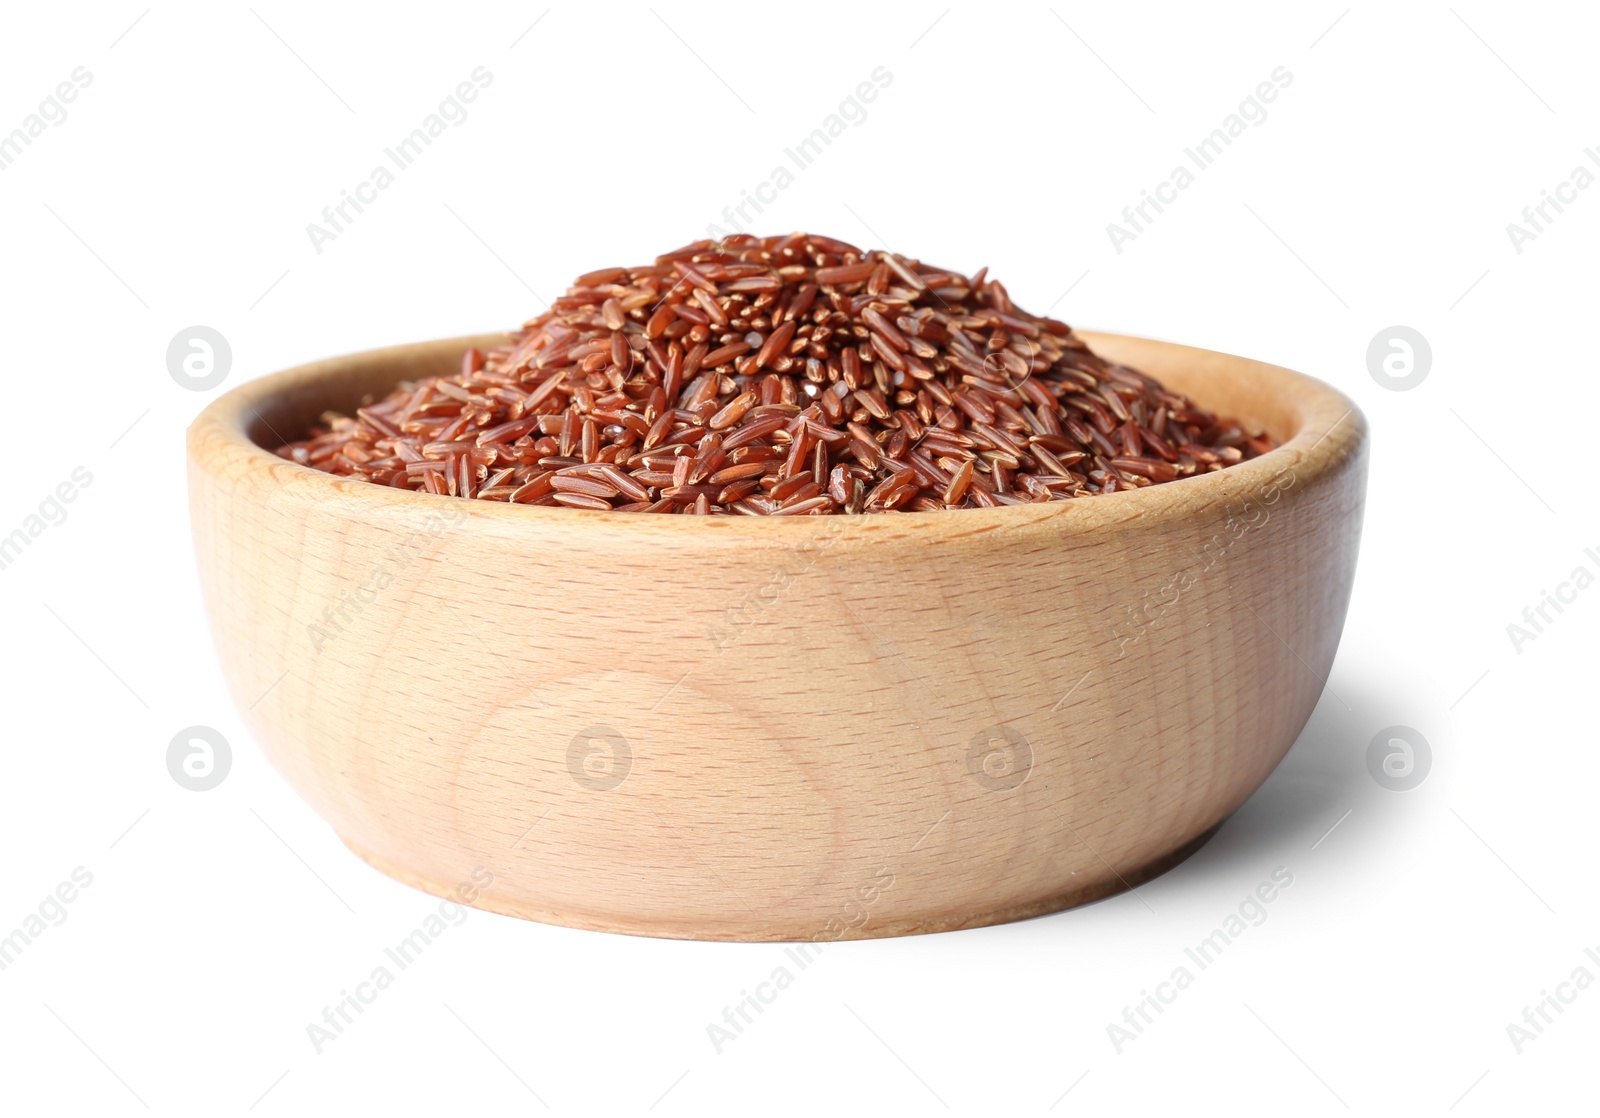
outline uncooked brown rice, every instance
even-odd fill
[[[1160,484],[1228,466],[1272,449],[1271,440],[1206,411],[1142,373],[1097,357],[1063,322],[1022,312],[984,269],[971,276],[811,234],[698,242],[659,257],[653,266],[591,271],[503,346],[465,352],[459,374],[405,383],[350,416],[328,413],[306,438],[276,451],[288,459],[336,474],[423,492],[536,505],[633,512],[803,515],[973,508],[1066,499]]]

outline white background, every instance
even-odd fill
[[[0,176],[5,429],[0,535],[15,529],[79,465],[94,481],[0,578],[6,717],[0,799],[0,935],[19,925],[79,865],[94,881],[0,976],[0,1108],[9,1113],[291,1114],[469,1112],[1071,1113],[1507,1113],[1569,1108],[1592,1095],[1600,987],[1589,988],[1519,1055],[1506,1028],[1599,948],[1594,702],[1600,589],[1590,589],[1519,652],[1506,629],[1600,546],[1595,500],[1595,255],[1600,189],[1588,190],[1518,254],[1505,229],[1600,145],[1591,15],[1576,5],[960,5],[605,5],[345,8],[264,0],[258,5],[11,5],[0,24],[0,133],[16,127],[79,65],[93,82]],[[1135,894],[1009,927],[835,946],[719,1055],[705,1028],[783,960],[780,946],[681,943],[577,932],[472,911],[319,1056],[305,1028],[438,905],[354,859],[265,763],[223,687],[198,599],[185,505],[182,432],[208,400],[252,377],[336,352],[516,325],[583,270],[637,262],[698,237],[880,65],[893,83],[759,219],[759,233],[807,229],[969,270],[988,264],[1022,306],[1072,322],[1247,354],[1319,375],[1359,401],[1374,428],[1360,573],[1330,689],[1285,763],[1204,850]],[[305,229],[479,65],[494,81],[447,134],[319,255]],[[1106,1030],[1278,866],[1294,876],[1268,914],[1120,1054]],[[1105,231],[1279,65],[1294,75],[1269,112],[1120,254]],[[233,746],[232,772],[215,791],[186,792],[167,775],[168,740],[194,723],[217,728]],[[234,356],[223,387],[195,393],[168,376],[167,343],[195,323],[222,331]],[[1368,374],[1368,342],[1395,323],[1421,330],[1434,351],[1426,382],[1395,393]],[[1368,741],[1397,723],[1426,737],[1434,762],[1419,788],[1394,793],[1368,775]]]

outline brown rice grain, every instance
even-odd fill
[[[1256,457],[1275,446],[1270,437],[1208,412],[1142,373],[1095,356],[1064,322],[1022,312],[984,268],[971,276],[817,235],[739,235],[687,245],[643,267],[599,269],[579,277],[567,293],[502,346],[463,351],[457,373],[404,384],[346,416],[330,413],[302,439],[277,449],[289,461],[344,476],[436,495],[596,510],[752,515],[802,515],[989,507],[1105,494],[1181,480]]]

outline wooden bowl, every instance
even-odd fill
[[[1058,503],[948,512],[802,518],[676,517],[517,506],[426,495],[332,477],[270,454],[327,408],[348,409],[404,379],[455,371],[462,348],[499,337],[450,339],[335,358],[251,381],[213,402],[188,430],[190,494],[201,581],[224,671],[249,725],[280,772],[362,859],[416,888],[510,915],[581,928],[703,940],[831,940],[968,928],[1060,910],[1134,886],[1189,855],[1260,785],[1296,739],[1319,697],[1340,637],[1357,556],[1366,470],[1366,421],[1346,397],[1309,377],[1259,362],[1150,340],[1085,333],[1092,347],[1275,436],[1280,449],[1222,472],[1129,492]]]

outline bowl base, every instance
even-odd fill
[[[1098,901],[1135,888],[1177,866],[1202,848],[1223,826],[1219,823],[1192,840],[1109,883],[1070,890],[1032,901],[981,912],[881,922],[847,929],[840,935],[819,941],[814,929],[779,925],[730,929],[681,925],[651,920],[631,921],[543,908],[534,903],[502,895],[481,895],[469,907],[546,924],[577,929],[671,939],[736,942],[833,942],[852,939],[884,938],[976,928],[1028,919]],[[340,835],[340,839],[357,856],[383,874],[423,892],[460,903],[454,884],[442,883],[385,860]]]

